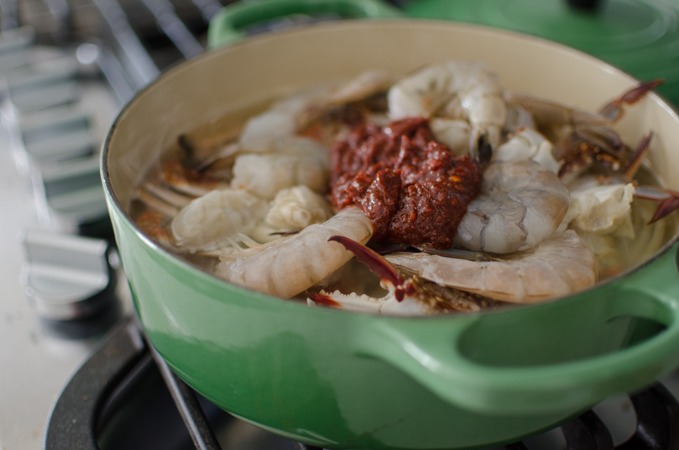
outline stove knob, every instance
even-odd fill
[[[19,119],[20,131],[24,149],[28,154],[32,162],[38,165],[78,157],[92,155],[96,147],[98,146],[90,129],[91,125],[89,116],[78,107],[68,105],[44,110],[37,112],[20,114]]]
[[[26,293],[37,314],[47,320],[68,321],[92,317],[115,305],[117,301],[114,294],[116,282],[115,272],[108,261],[113,251],[106,240],[89,238],[55,233],[42,230],[25,230],[23,244],[26,262],[22,277]]]
[[[76,79],[78,64],[74,56],[66,54],[58,58],[27,65],[8,72],[5,76],[10,100],[15,107],[22,113],[41,110],[62,105],[72,104],[80,98],[80,92],[79,85]]]
[[[111,237],[111,226],[100,176],[100,163],[98,154],[90,157],[71,159],[33,167],[32,177],[37,206],[42,225],[51,228],[55,228],[68,233],[76,233],[99,237]]]
[[[0,73],[5,73],[25,65],[28,62],[27,57],[27,51],[33,43],[35,35],[33,28],[28,26],[18,28],[6,29],[0,34]]]

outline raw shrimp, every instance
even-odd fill
[[[330,237],[339,234],[362,243],[368,242],[373,232],[373,226],[358,208],[346,208],[322,224],[311,225],[295,235],[282,238],[263,245],[243,250],[231,252],[220,257],[222,261],[217,265],[215,274],[228,281],[257,291],[286,298],[293,296],[309,288],[332,273],[348,261],[354,255],[335,242],[327,242]]]
[[[537,128],[533,115],[526,109],[518,105],[512,104],[507,104],[507,115],[503,130],[508,135],[516,133],[526,128],[536,130]]]
[[[246,154],[255,153],[259,154],[272,153],[284,153],[290,151],[298,151],[304,153],[324,152],[327,153],[326,147],[310,138],[294,135],[282,136],[269,141],[259,141],[260,145],[256,145],[250,146],[246,144],[241,144],[235,154]]]
[[[471,132],[471,128],[469,124],[466,120],[439,118],[434,117],[429,120],[429,126],[435,139],[439,142],[446,145],[450,150],[458,156],[468,153],[469,149],[469,143]]]
[[[279,238],[281,232],[294,232],[316,223],[322,223],[329,219],[332,215],[329,202],[320,195],[312,191],[307,186],[303,185],[281,190],[273,200],[263,221],[247,234],[258,242],[262,243],[271,241]]]
[[[181,210],[172,221],[171,230],[177,246],[181,249],[191,252],[216,250],[222,247],[229,246],[238,233],[247,233],[265,216],[268,210],[268,205],[266,201],[244,190],[225,189],[216,190],[194,200]]]
[[[497,162],[503,162],[523,160],[533,160],[553,173],[558,173],[560,165],[553,155],[553,145],[546,138],[536,131],[531,129],[523,129],[512,137],[495,151],[493,155],[492,161]]]
[[[567,211],[569,199],[569,192],[556,175],[533,161],[515,161],[491,164],[483,174],[481,194],[472,201],[458,227],[453,243],[470,250],[504,254],[528,249],[533,247],[551,235],[560,223]]]
[[[479,149],[480,138],[494,150],[500,143],[502,128],[506,119],[506,108],[503,96],[503,88],[499,77],[483,63],[468,61],[448,61],[443,63],[428,66],[394,84],[388,92],[389,113],[392,121],[408,117],[442,117],[467,120],[471,127],[469,149],[475,157]]]
[[[298,120],[298,127],[302,128],[317,117],[325,110],[337,106],[345,105],[349,103],[360,101],[378,93],[387,91],[392,83],[392,78],[387,72],[380,70],[370,70],[362,73],[348,82],[342,84],[323,95],[313,100],[307,109]]]
[[[280,190],[299,185],[305,185],[317,192],[322,192],[326,187],[330,169],[329,152],[325,146],[306,138],[292,136],[279,139],[274,146],[275,151],[268,153],[248,153],[240,155],[236,158],[233,169],[233,178],[231,182],[231,187],[237,189],[246,189],[265,199],[273,199]]]
[[[316,91],[312,91],[286,98],[273,104],[268,110],[258,115],[252,117],[246,122],[239,138],[239,145],[246,147],[251,151],[268,151],[268,149],[278,138],[295,135],[297,128],[297,119],[300,114],[307,109],[313,100],[319,93]]]
[[[164,184],[174,190],[183,194],[196,197],[203,195],[213,190],[228,187],[228,182],[218,177],[214,177],[208,172],[199,172],[187,167],[179,161],[173,160],[163,163],[159,174]]]
[[[598,266],[596,257],[580,237],[572,229],[562,233],[555,233],[534,249],[505,255],[498,261],[472,261],[422,253],[398,253],[385,256],[394,265],[404,267],[433,282],[489,297],[497,300],[520,303],[536,303],[551,298],[567,295],[594,285],[598,277]]]
[[[433,283],[405,271],[397,269],[382,257],[368,248],[343,236],[334,236],[329,239],[338,242],[354,253],[360,261],[368,265],[371,270],[380,276],[380,284],[389,292],[384,296],[376,298],[364,294],[358,295],[354,293],[346,294],[336,291],[330,293],[323,291],[310,295],[307,301],[311,305],[319,304],[351,311],[370,312],[382,314],[409,316],[457,312],[474,312],[489,306],[493,303],[491,299],[459,290],[451,289]]]
[[[324,222],[332,216],[329,204],[322,196],[312,191],[306,186],[302,185],[280,191],[276,196],[269,211],[267,212],[266,223],[276,228],[291,230],[300,230],[314,223],[320,223]]]
[[[349,82],[331,91],[315,102],[299,116],[298,125],[298,131],[300,135],[309,137],[330,147],[339,139],[348,134],[355,126],[367,122],[384,125],[388,124],[386,92],[391,83],[391,77],[384,71],[370,71],[362,74]]]
[[[245,190],[226,189],[213,191],[186,203],[183,207],[173,206],[154,197],[149,199],[144,191],[140,191],[139,198],[149,209],[137,219],[137,224],[157,242],[178,252],[199,253],[203,255],[217,255],[247,239],[253,239],[259,244],[279,238],[281,233],[295,232],[315,223],[322,223],[332,216],[329,203],[321,196],[302,185],[280,191],[271,203]],[[166,196],[167,192],[159,194]]]
[[[239,139],[239,144],[251,151],[265,151],[276,139],[287,136],[292,136],[302,129],[328,109],[364,99],[381,91],[385,91],[391,83],[391,77],[384,71],[375,70],[362,73],[353,79],[332,89],[316,89],[284,99],[275,103],[266,111],[249,119],[246,123]]]

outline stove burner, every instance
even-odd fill
[[[104,433],[107,425],[124,405],[125,398],[141,376],[153,369],[160,371],[196,449],[203,450],[221,450],[213,426],[220,421],[236,421],[200,397],[176,375],[146,340],[137,324],[129,319],[110,332],[65,388],[56,403],[49,422],[45,445],[45,450],[69,450],[75,448],[86,450],[99,450],[99,434]],[[590,410],[560,427],[569,450],[679,450],[679,403],[663,385],[656,384],[645,390],[630,397],[637,415],[637,428],[635,434],[626,442],[615,447],[610,432],[596,414]],[[297,450],[320,450],[315,447],[271,436],[281,444],[281,448],[293,448]],[[522,441],[499,447],[494,450],[524,450],[528,448]],[[162,428],[164,434],[176,427],[166,425]]]

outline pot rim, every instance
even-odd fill
[[[202,276],[206,276],[249,294],[257,296],[263,301],[283,302],[293,308],[313,309],[323,314],[358,314],[352,311],[346,311],[336,308],[310,308],[305,304],[248,289],[220,278],[199,268],[196,264],[180,259],[146,235],[132,219],[115,194],[108,172],[108,159],[110,143],[119,123],[130,109],[140,101],[153,88],[167,77],[181,70],[187,70],[207,58],[220,57],[222,53],[228,53],[231,48],[250,45],[254,42],[261,42],[291,33],[312,33],[320,27],[351,28],[357,26],[373,26],[377,24],[398,24],[402,25],[421,24],[435,25],[453,28],[467,28],[495,35],[508,35],[550,47],[558,48],[561,52],[572,53],[597,64],[607,71],[628,77],[632,81],[641,81],[633,75],[598,58],[569,46],[542,38],[515,31],[500,29],[484,25],[427,19],[397,18],[388,19],[347,19],[339,21],[314,23],[260,34],[221,48],[207,51],[189,60],[176,63],[164,71],[153,81],[136,93],[119,112],[109,128],[102,146],[100,172],[105,193],[110,203],[133,229],[135,233],[147,246],[160,253],[175,264],[181,265]],[[613,285],[651,264],[670,250],[679,240],[679,230],[658,250],[650,257],[637,265],[603,281],[598,281],[592,286],[572,294],[555,297],[543,302],[533,303],[515,303],[522,309],[528,307],[543,307],[557,301],[573,298]],[[407,317],[357,313],[361,316],[371,316],[376,320],[397,320],[401,319],[416,320],[460,320],[463,316],[452,314]],[[673,114],[679,124],[679,109],[661,94],[654,91],[647,95],[657,98],[661,106]],[[474,316],[501,313],[515,308],[502,308],[493,310],[482,310],[470,315]]]

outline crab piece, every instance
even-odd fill
[[[493,300],[482,296],[444,287],[426,280],[402,269],[398,269],[374,251],[359,243],[343,236],[333,236],[328,240],[340,243],[348,250],[355,254],[358,260],[368,265],[369,269],[380,277],[382,287],[388,290],[388,294],[380,298],[376,298],[365,295],[349,294],[343,294],[338,291],[329,293],[322,291],[308,296],[308,303],[312,305],[320,305],[353,311],[372,312],[381,314],[410,316],[457,312],[474,312],[493,305]]]
[[[634,150],[630,150],[621,143],[624,150],[619,151],[605,145],[594,143],[590,140],[581,140],[565,152],[562,165],[558,174],[563,181],[568,182],[568,177],[582,172],[596,164],[603,173],[614,174],[619,174],[627,180],[631,180],[638,170],[648,150],[653,133],[651,132],[642,138]],[[575,134],[570,138],[571,144],[575,138]]]
[[[136,218],[135,221],[138,227],[147,235],[157,242],[164,246],[172,247],[172,239],[168,227],[169,222],[171,219],[160,211],[149,209]]]
[[[629,170],[633,172],[638,167],[629,162],[643,159],[638,153],[628,148],[612,125],[622,117],[626,106],[631,105],[639,101],[652,90],[664,82],[660,79],[648,82],[643,82],[606,105],[595,114],[519,94],[509,94],[507,100],[513,107],[521,107],[533,114],[537,129],[555,144],[555,158],[563,163],[558,175],[566,182],[593,166],[603,173],[611,173]],[[639,147],[647,147],[647,142]],[[650,140],[650,136],[643,139]]]
[[[160,174],[163,181],[174,190],[183,194],[196,197],[204,195],[213,190],[229,187],[229,183],[224,180],[213,176],[205,171],[197,171],[184,165],[184,161],[177,161],[171,160],[162,164]]]
[[[177,144],[183,155],[180,162],[184,168],[196,174],[201,174],[207,170],[218,161],[232,158],[242,150],[241,145],[231,141],[207,153],[205,150],[199,151],[193,141],[185,135],[180,135],[177,139]]]
[[[652,132],[642,138],[636,148],[632,153],[626,165],[620,169],[618,174],[614,174],[608,177],[602,178],[602,182],[607,182],[607,184],[618,183],[635,183],[635,189],[634,197],[640,199],[656,202],[658,205],[652,218],[648,223],[649,225],[667,216],[679,208],[679,192],[650,185],[638,186],[633,179],[649,149],[649,145],[653,135]]]
[[[216,189],[229,188],[228,177],[221,172],[211,170],[211,166],[224,155],[225,151],[231,151],[231,146],[224,147],[221,153],[217,153],[218,158],[210,157],[206,158],[202,156],[205,152],[204,148],[200,150],[186,135],[180,135],[177,139],[177,151],[167,160],[159,164],[158,168],[140,185],[136,189],[136,198],[147,207],[160,212],[169,217],[173,217],[193,200]]]
[[[215,189],[228,188],[231,175],[230,169],[233,164],[233,156],[241,148],[234,144],[227,145],[208,153],[209,148],[204,144],[199,145],[185,135],[178,135],[175,150],[159,164],[159,168],[151,179],[144,184],[148,186],[151,183],[168,191],[172,191],[192,199],[203,195]],[[217,167],[216,161],[227,159],[227,167]],[[174,200],[169,202],[175,204]]]

